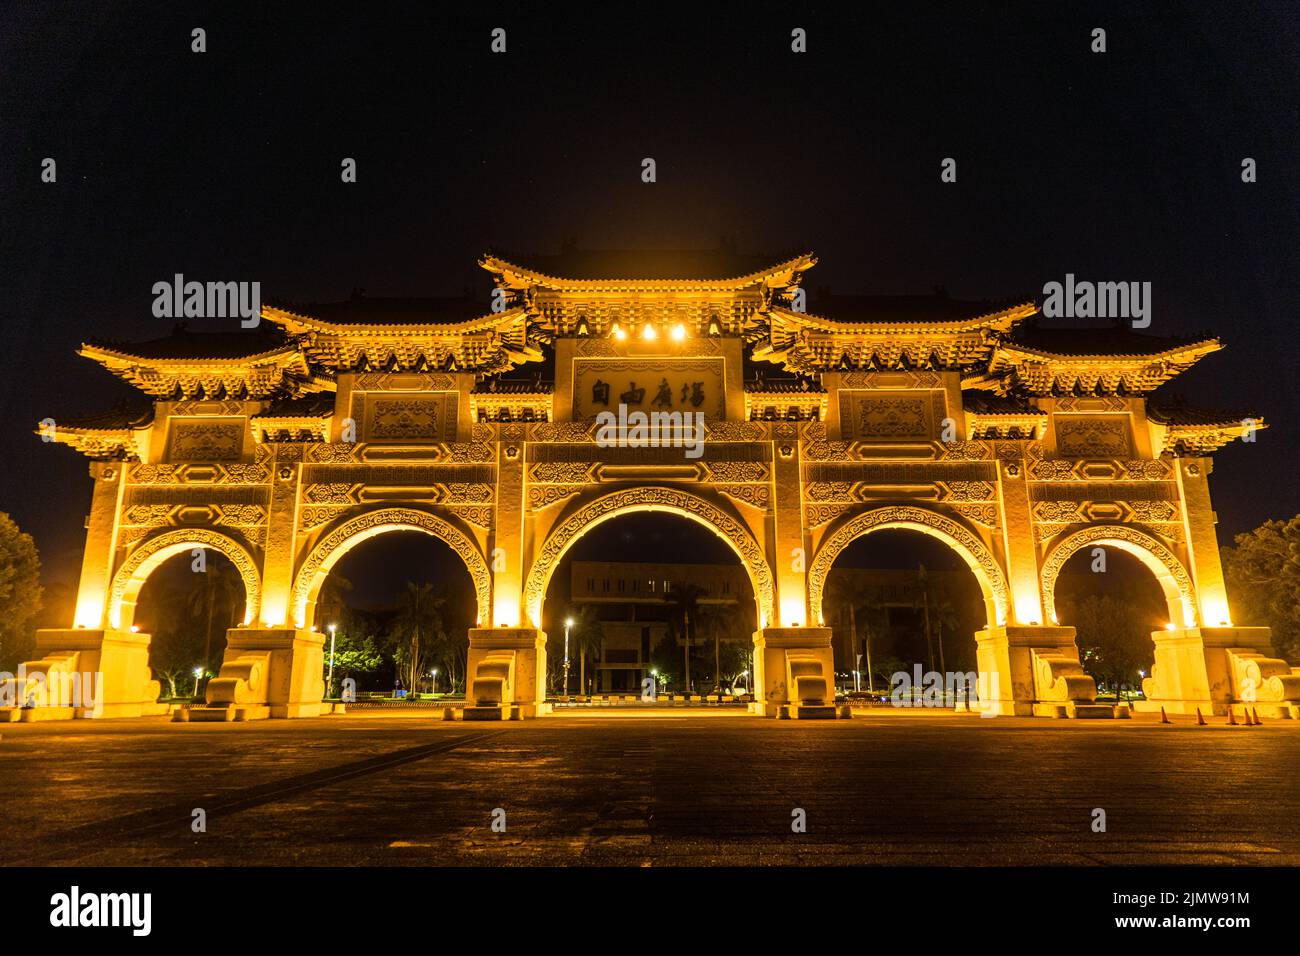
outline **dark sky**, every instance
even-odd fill
[[[1300,8],[1293,4],[1059,6],[960,5],[845,12],[844,4],[663,13],[656,5],[516,8],[474,4],[463,14],[429,2],[387,8],[318,6],[291,13],[271,4],[154,5],[101,3],[8,4],[0,15],[0,311],[6,335],[0,354],[0,437],[11,458],[0,474],[0,505],[35,535],[48,563],[75,566],[90,489],[80,457],[29,434],[40,417],[102,409],[124,388],[73,352],[83,337],[154,338],[171,328],[151,315],[152,284],[178,272],[203,280],[261,280],[265,296],[322,301],[363,286],[371,295],[451,294],[488,286],[474,259],[487,247],[552,253],[569,236],[585,247],[710,248],[729,235],[745,253],[811,248],[822,258],[808,282],[841,291],[926,293],[940,283],[958,297],[1031,296],[1069,271],[1083,278],[1153,282],[1155,334],[1214,330],[1230,347],[1173,384],[1199,403],[1256,410],[1274,425],[1257,442],[1221,452],[1213,481],[1222,537],[1300,510],[1295,433],[1296,294],[1300,291],[1300,206],[1297,202]],[[1107,28],[1109,53],[1088,52],[1092,27]],[[342,157],[357,158],[359,183],[340,183]],[[790,53],[790,29],[807,29],[809,53]],[[39,183],[40,160],[57,159],[58,184]],[[958,183],[940,183],[940,159],[958,159]],[[489,31],[506,28],[508,53],[489,53]],[[192,27],[207,29],[208,53],[190,53]],[[1257,159],[1259,182],[1241,183],[1240,161]],[[658,183],[640,182],[640,161],[656,158]]]

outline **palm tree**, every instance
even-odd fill
[[[692,644],[693,624],[698,616],[700,605],[700,600],[707,593],[704,589],[694,584],[674,582],[668,596],[669,603],[673,608],[675,614],[680,614],[683,625],[683,631],[685,671],[685,688],[688,695],[691,691],[690,655]]]
[[[222,631],[235,625],[237,609],[245,599],[243,580],[233,565],[227,562],[206,564],[194,589],[189,592],[186,609],[189,618],[202,620],[204,637],[203,666],[211,670],[211,650],[213,625],[223,620]],[[223,612],[219,618],[217,613],[219,609]]]
[[[414,692],[421,674],[424,659],[429,656],[442,632],[442,609],[446,602],[444,597],[437,593],[432,584],[407,582],[406,590],[399,603],[397,614],[392,625],[394,635],[399,641],[406,640],[405,656],[410,690]]]

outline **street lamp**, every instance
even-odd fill
[[[563,696],[567,699],[569,692],[569,670],[570,666],[569,651],[569,644],[570,630],[574,622],[572,618],[568,617],[564,622],[565,631],[564,644],[563,675]]]
[[[331,636],[330,645],[330,651],[327,681],[327,696],[332,695],[332,677],[335,659],[335,650],[336,624],[332,623],[329,626]]]
[[[436,695],[436,678],[438,671],[437,667],[431,670],[431,676],[433,683],[432,689],[432,693]]]
[[[195,679],[195,687],[193,697],[198,698],[198,687],[199,681],[203,673],[203,668],[199,667],[195,667],[193,670],[193,674]]]

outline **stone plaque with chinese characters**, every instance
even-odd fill
[[[603,411],[616,413],[620,404],[627,405],[628,411],[702,413],[709,419],[719,420],[725,417],[725,399],[722,358],[657,358],[649,359],[580,359],[575,362],[573,413],[575,418],[591,418]]]

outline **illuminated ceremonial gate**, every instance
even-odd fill
[[[313,606],[328,569],[359,540],[391,530],[417,530],[444,540],[464,561],[476,588],[479,622],[470,635],[467,716],[545,713],[546,651],[540,611],[549,578],[569,546],[591,526],[632,510],[664,510],[709,527],[730,544],[750,577],[757,604],[755,712],[808,717],[834,715],[831,632],[820,616],[829,568],[855,538],[891,527],[919,530],[948,544],[970,566],[982,590],[988,621],[976,637],[980,671],[994,678],[987,705],[1003,715],[1095,712],[1095,687],[1080,667],[1072,628],[1055,625],[1055,579],[1066,559],[1081,549],[1122,547],[1151,567],[1169,600],[1169,629],[1155,634],[1156,668],[1145,684],[1150,706],[1222,713],[1241,693],[1286,704],[1266,630],[1231,626],[1207,485],[1210,452],[1243,432],[1242,418],[1147,402],[1150,392],[1221,346],[1216,339],[1168,340],[1120,329],[1050,330],[1039,326],[1032,302],[1003,307],[931,297],[807,297],[800,288],[811,254],[772,264],[725,254],[621,256],[571,251],[525,268],[489,254],[480,262],[496,283],[494,301],[367,299],[322,305],[264,307],[261,327],[251,332],[187,333],[139,345],[86,344],[81,351],[149,397],[143,414],[54,423],[54,437],[90,457],[95,484],[74,627],[40,633],[41,666],[105,670],[109,713],[156,713],[157,688],[147,669],[148,636],[130,631],[134,601],[146,576],[167,556],[191,548],[220,549],[245,580],[248,620],[230,631],[224,666],[207,690],[209,717],[299,716],[321,712],[323,637],[311,630]],[[602,440],[601,415],[622,407],[703,422],[698,447]]]

